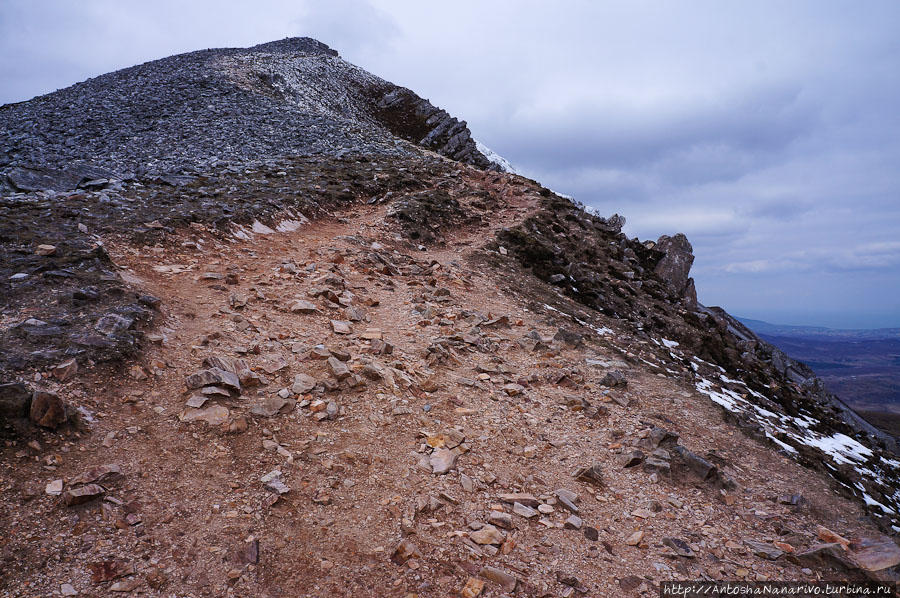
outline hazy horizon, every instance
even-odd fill
[[[162,1],[151,6],[107,0],[31,2],[12,0],[0,7],[0,103],[22,101],[116,69],[178,53],[211,47],[246,46],[290,36],[308,35],[331,45],[348,61],[412,90],[468,122],[474,136],[512,162],[521,172],[608,215],[617,212],[628,218],[625,233],[645,239],[685,232],[695,248],[694,274],[700,301],[746,317],[779,324],[856,328],[900,327],[900,117],[900,2],[817,2],[724,4],[706,0],[680,4],[615,2],[546,4],[537,2],[460,2],[449,5],[423,5],[411,1],[337,0],[328,4],[269,0],[253,3]]]

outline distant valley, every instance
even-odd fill
[[[860,330],[797,326],[774,325],[763,321],[740,318],[743,323],[757,333],[760,338],[778,347],[792,357],[809,365],[824,382],[829,390],[838,396],[873,424],[900,437],[900,328]]]

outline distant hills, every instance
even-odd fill
[[[833,329],[821,327],[778,325],[758,320],[737,318],[764,340],[776,346],[793,358],[806,363],[823,381],[828,389],[835,394],[871,423],[892,434],[900,436],[900,328],[864,329]]]
[[[775,336],[829,339],[863,340],[900,339],[900,328],[858,329],[837,329],[822,327],[783,325],[769,323],[764,321],[738,317],[737,319],[757,333]]]

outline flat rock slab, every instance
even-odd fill
[[[263,403],[254,406],[251,410],[252,415],[263,417],[271,417],[293,406],[295,402],[293,400],[285,399],[276,396],[267,398]]]
[[[227,422],[231,412],[225,407],[220,405],[213,405],[202,409],[186,409],[179,417],[180,421],[185,422],[192,422],[201,421],[213,426],[223,424]]]
[[[62,496],[65,504],[68,506],[76,506],[90,501],[105,494],[105,489],[97,484],[88,484],[83,486],[65,491]]]
[[[74,486],[76,485],[94,483],[106,483],[115,481],[123,478],[124,474],[121,467],[116,464],[104,464],[89,469],[70,480],[70,485]]]

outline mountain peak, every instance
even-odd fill
[[[283,39],[260,44],[247,48],[249,51],[271,53],[290,53],[319,54],[337,57],[340,54],[324,43],[309,37],[288,37]]]

